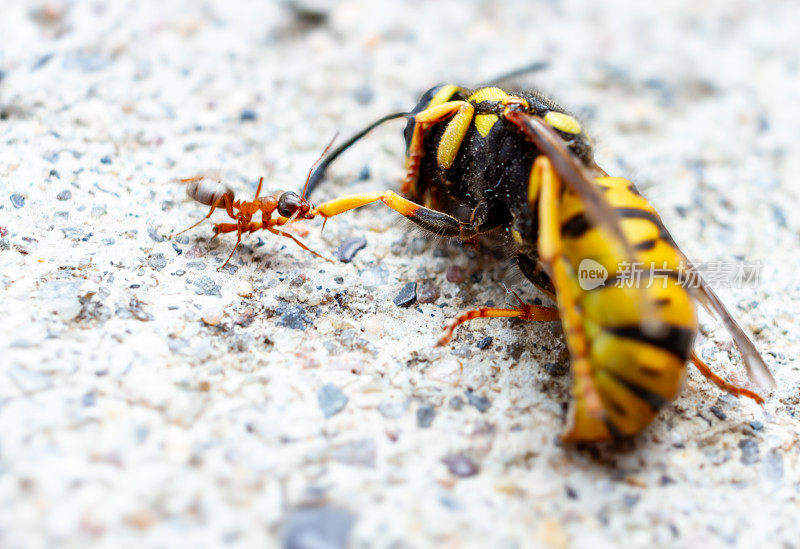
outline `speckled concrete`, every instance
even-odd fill
[[[0,510],[0,547],[180,546],[395,547],[800,547],[798,364],[798,172],[800,8],[792,1],[564,2],[403,2],[59,1],[0,4]],[[599,448],[564,447],[559,441],[570,384],[559,327],[478,321],[444,350],[432,347],[447,319],[469,307],[505,301],[503,282],[533,300],[537,295],[510,267],[486,254],[430,240],[376,206],[331,220],[322,234],[312,222],[308,245],[332,258],[345,238],[364,237],[367,245],[349,262],[326,263],[271,235],[250,235],[225,272],[215,271],[232,248],[231,238],[211,239],[209,223],[169,240],[206,211],[188,200],[176,178],[213,173],[247,197],[263,175],[270,190],[299,188],[311,163],[338,129],[346,134],[383,114],[412,106],[421,92],[442,80],[470,85],[542,58],[551,68],[522,80],[551,92],[581,116],[596,138],[601,164],[610,172],[631,177],[645,190],[688,255],[701,262],[744,258],[764,264],[757,289],[719,291],[766,357],[779,385],[764,407],[731,399],[692,371],[681,395],[635,440]],[[340,160],[317,198],[396,186],[402,171],[403,145],[398,124],[381,130]],[[724,376],[743,383],[739,359],[721,328],[704,316],[699,351]],[[392,301],[407,283],[417,283],[417,302],[401,308]]]

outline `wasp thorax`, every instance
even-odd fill
[[[278,212],[281,216],[290,217],[298,212],[301,216],[306,214],[310,209],[310,204],[303,198],[293,192],[285,192],[279,197],[278,208]]]
[[[190,181],[187,185],[186,192],[188,197],[196,201],[209,206],[213,205],[225,195],[228,195],[233,202],[234,198],[234,191],[229,187],[220,182],[216,182],[204,179]]]

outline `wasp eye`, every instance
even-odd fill
[[[293,192],[285,192],[279,197],[278,208],[278,212],[281,216],[288,217],[292,216],[295,212],[301,208],[304,201],[300,196]]]

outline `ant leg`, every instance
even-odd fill
[[[254,200],[258,199],[259,196],[261,191],[264,178],[262,176],[259,180],[259,181],[254,197],[253,201]]]
[[[325,257],[320,254],[309,248],[292,234],[282,230],[274,228],[274,225],[279,225],[278,220],[270,220],[274,222],[268,225],[264,225],[263,228],[274,234],[288,238],[295,242],[298,246],[312,254],[328,262],[333,262],[330,259]]]
[[[535,321],[559,321],[559,317],[558,310],[554,308],[528,304],[523,301],[516,292],[511,291],[519,302],[519,307],[509,308],[504,308],[482,307],[467,311],[457,316],[446,329],[444,333],[438,341],[436,346],[443,346],[450,342],[454,335],[455,330],[458,326],[471,320],[479,318],[518,318],[522,320]]]
[[[426,109],[413,116],[414,128],[406,159],[406,174],[401,186],[401,194],[408,196],[417,196],[417,182],[422,159],[425,153],[424,148],[424,133],[433,125],[453,115],[453,120],[447,126],[439,142],[437,158],[440,167],[446,169],[450,167],[455,159],[461,144],[471,124],[474,114],[474,106],[467,101],[450,101]]]
[[[737,397],[743,396],[750,398],[760,404],[764,404],[764,399],[756,393],[747,389],[737,386],[726,381],[716,374],[693,352],[691,356],[691,361],[700,372],[704,376],[723,390]]]
[[[220,224],[215,227],[215,236],[221,232],[231,232],[236,229],[237,233],[237,241],[234,247],[225,262],[219,267],[217,269],[218,272],[222,270],[228,263],[231,259],[233,255],[238,248],[241,242],[242,232],[242,228],[243,224],[241,220],[235,224],[230,223],[228,224]],[[229,226],[236,227],[229,230],[223,230],[223,226]],[[248,229],[251,229],[252,223],[248,224]]]
[[[221,203],[224,205],[226,212],[231,218],[236,219],[236,215],[233,211],[233,203],[228,195],[222,195],[213,202],[207,215],[191,226],[171,236],[175,237],[196,227],[212,216],[214,212]]]

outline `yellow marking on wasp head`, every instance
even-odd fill
[[[480,114],[475,116],[475,125],[477,130],[481,136],[485,138],[491,130],[494,125],[499,119],[498,115],[492,114]]]
[[[580,123],[573,117],[564,113],[553,111],[549,111],[544,117],[544,121],[551,126],[556,129],[563,132],[573,134],[580,134],[582,130]]]
[[[485,101],[501,101],[509,97],[509,94],[499,88],[493,87],[477,89],[468,99],[470,102],[479,103]]]
[[[456,94],[460,87],[453,85],[444,85],[440,90],[436,92],[432,98],[426,108],[428,108],[442,104],[451,100],[452,97]]]
[[[512,236],[515,241],[519,244],[523,244],[523,240],[521,234],[516,230],[512,230]]]

